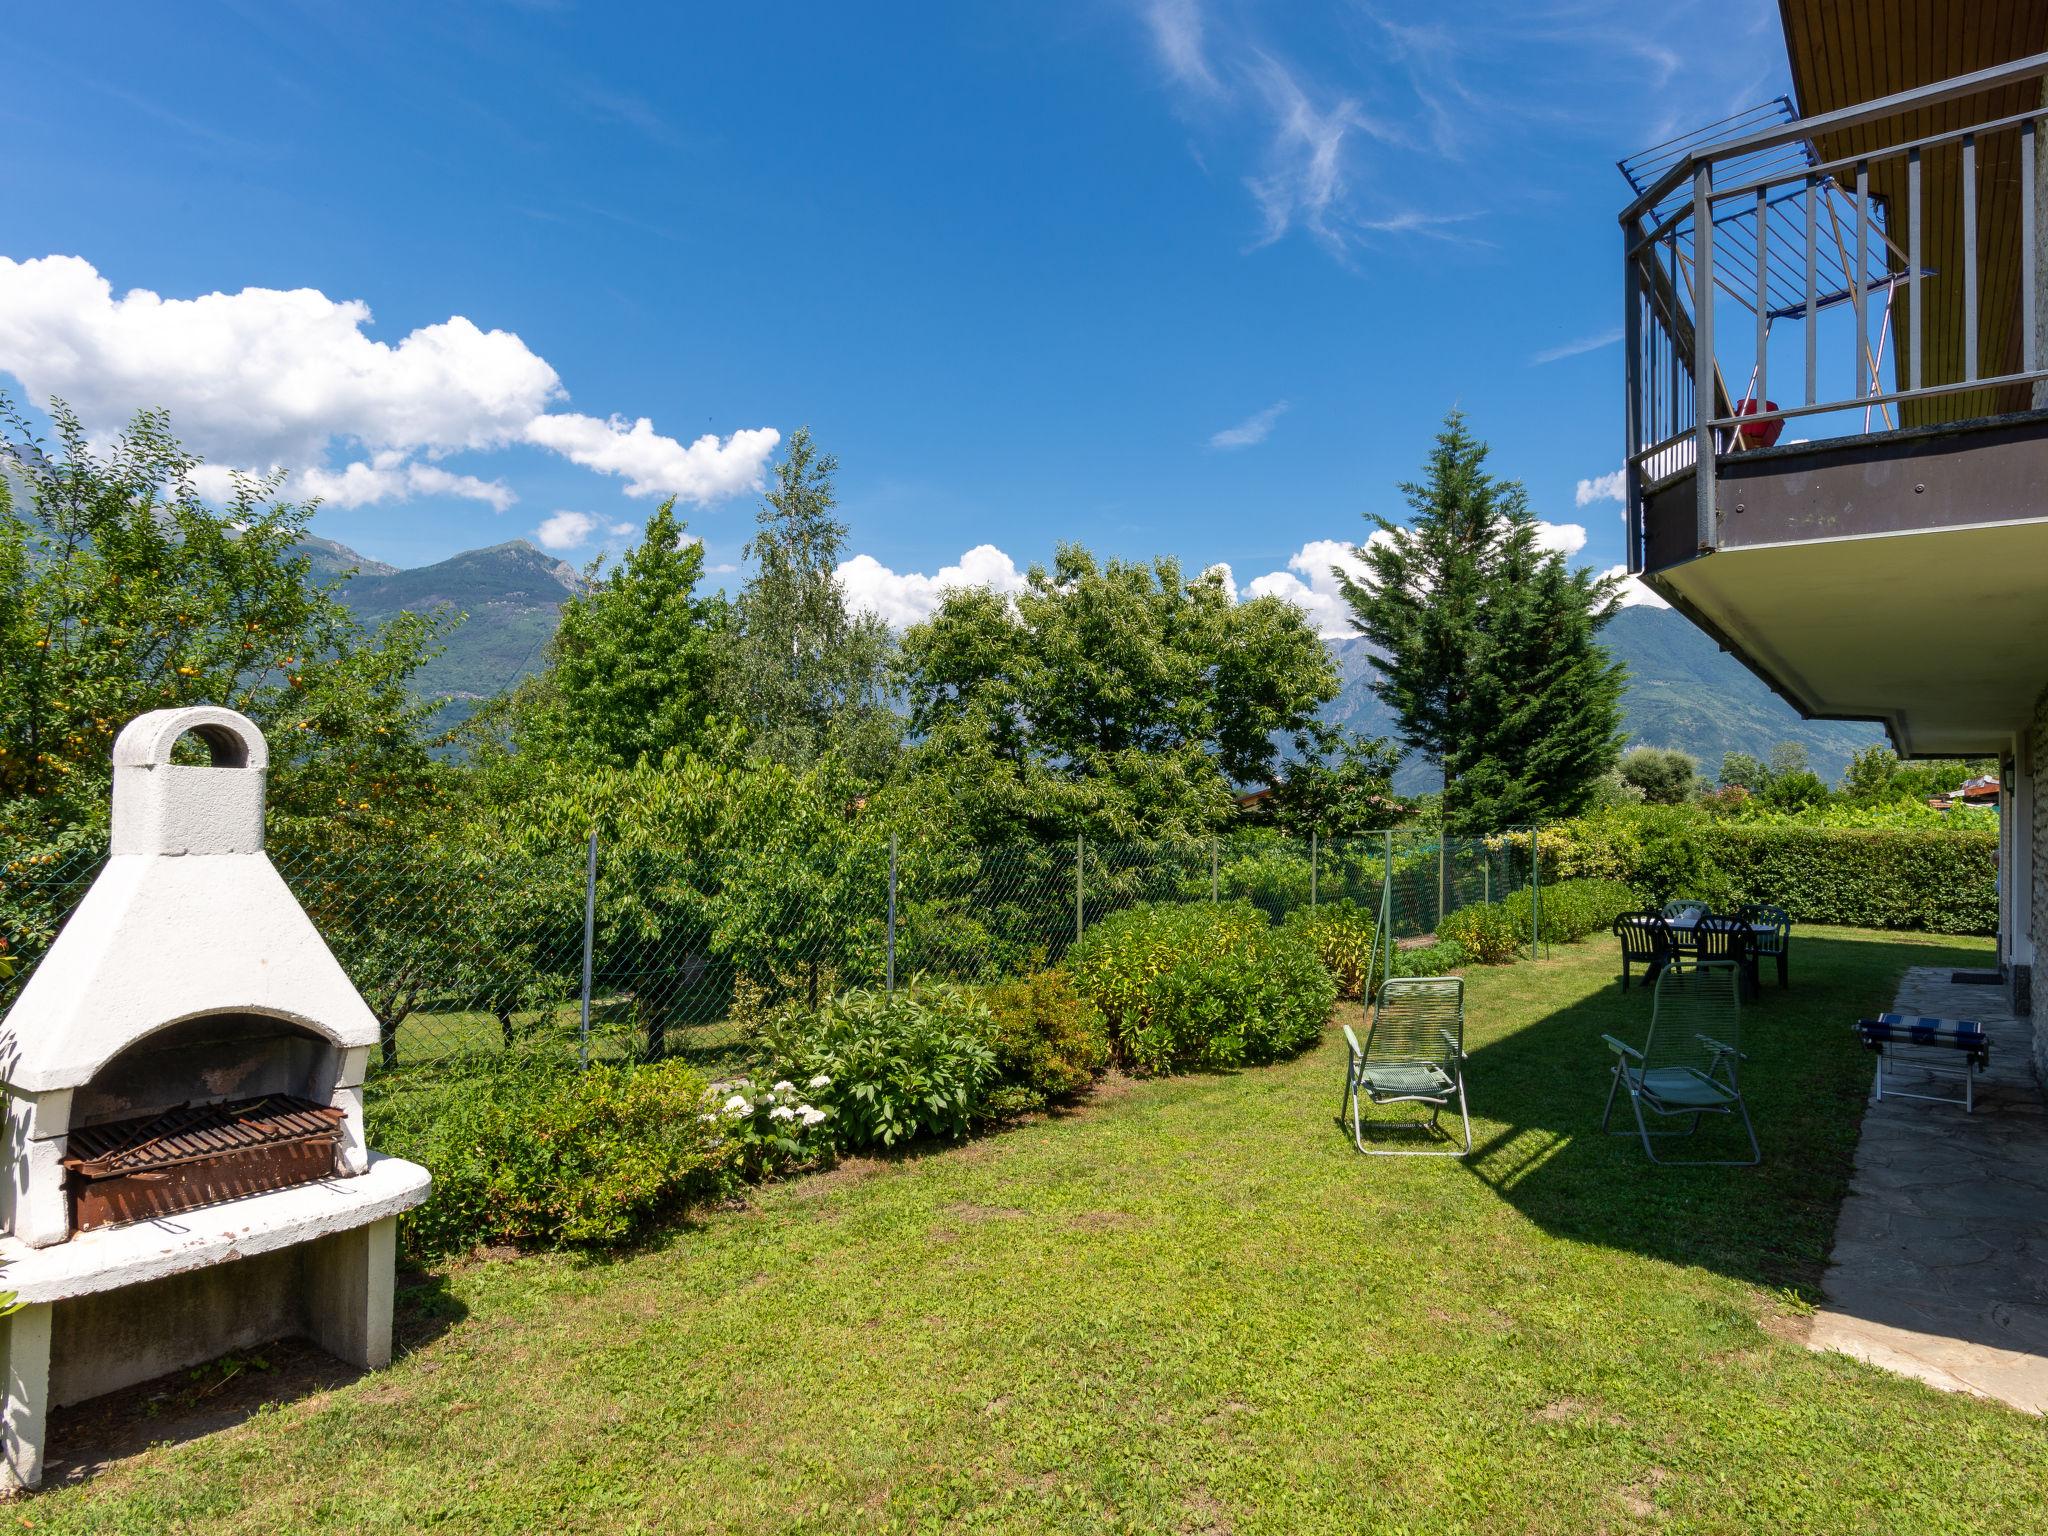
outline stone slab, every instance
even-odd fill
[[[1915,967],[1903,978],[1893,1010],[1912,1015],[1981,1019],[1991,1042],[1991,1066],[1977,1078],[1976,1112],[1966,1115],[1960,1106],[1891,1097],[1869,1103],[1823,1289],[1825,1300],[1808,1337],[1810,1348],[1840,1352],[1946,1390],[1988,1397],[2029,1413],[2048,1414],[2048,1105],[2032,1072],[2032,1022],[2006,1013],[2001,991],[1951,982],[1948,968]],[[1886,1070],[1890,1086],[1918,1090],[1909,1053],[1901,1053]],[[1939,1094],[1959,1091],[1951,1079],[1932,1086]],[[1955,1062],[1930,1054],[1933,1064],[1952,1068]]]

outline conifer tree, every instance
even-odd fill
[[[1395,711],[1403,738],[1444,772],[1446,824],[1468,833],[1572,814],[1618,758],[1624,671],[1598,642],[1598,632],[1619,608],[1613,584],[1541,547],[1523,486],[1486,473],[1487,449],[1453,410],[1438,435],[1422,481],[1401,486],[1413,512],[1406,526],[1372,515],[1377,533],[1355,552],[1367,570],[1363,581],[1337,570],[1356,628],[1379,651],[1378,695]]]

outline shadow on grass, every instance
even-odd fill
[[[1616,1106],[1615,1126],[1627,1135],[1602,1135],[1600,1123],[1613,1057],[1600,1038],[1604,1032],[1639,1045],[1648,1029],[1652,992],[1640,985],[1624,993],[1618,978],[1600,990],[1497,1038],[1485,1039],[1485,1019],[1468,1016],[1468,1036],[1486,1040],[1471,1052],[1466,1073],[1476,1115],[1508,1129],[1479,1135],[1466,1168],[1553,1235],[1707,1269],[1815,1302],[1847,1183],[1873,1068],[1849,1027],[1858,1017],[1890,1005],[1901,972],[1910,965],[1981,966],[1983,950],[1905,935],[1892,942],[1796,934],[1791,955],[1791,987],[1781,991],[1767,973],[1759,998],[1744,1003],[1742,1080],[1764,1157],[1759,1168],[1685,1168],[1650,1164],[1623,1103]],[[1738,1124],[1708,1116],[1686,1155],[1739,1156],[1748,1152]]]

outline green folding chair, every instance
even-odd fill
[[[1616,1059],[1601,1128],[1610,1134],[1629,1135],[1629,1130],[1610,1128],[1617,1097],[1626,1091],[1645,1152],[1654,1163],[1678,1166],[1752,1166],[1760,1161],[1760,1150],[1739,1081],[1742,972],[1740,961],[1723,961],[1663,970],[1654,987],[1650,1029],[1640,1050],[1608,1034],[1602,1037]],[[1658,1157],[1655,1141],[1694,1135],[1704,1115],[1739,1117],[1752,1153],[1747,1159]],[[1651,1118],[1686,1121],[1683,1129],[1651,1129]]]
[[[1355,1145],[1367,1155],[1464,1157],[1473,1147],[1463,1072],[1463,981],[1459,977],[1394,978],[1383,983],[1363,1048],[1349,1024],[1343,1027],[1349,1055],[1338,1124],[1348,1108]],[[1463,1147],[1385,1148],[1366,1146],[1362,1132],[1366,1103],[1378,1107],[1400,1103],[1427,1104],[1432,1111],[1427,1121],[1381,1121],[1444,1136],[1438,1117],[1455,1100],[1463,1127]]]

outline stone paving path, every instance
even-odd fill
[[[1991,1040],[1991,1065],[1977,1080],[1976,1110],[1891,1097],[1868,1106],[1823,1288],[1826,1302],[1807,1340],[1814,1349],[1837,1350],[1943,1388],[1993,1398],[2033,1414],[2048,1413],[2048,1105],[2030,1067],[2031,1024],[2010,1015],[2002,988],[1954,983],[1947,968],[1915,967],[1903,979],[1893,1010],[1905,1014],[1980,1019]],[[1952,1079],[1933,1086],[1895,1063],[1887,1085],[1946,1094],[1961,1089]]]

